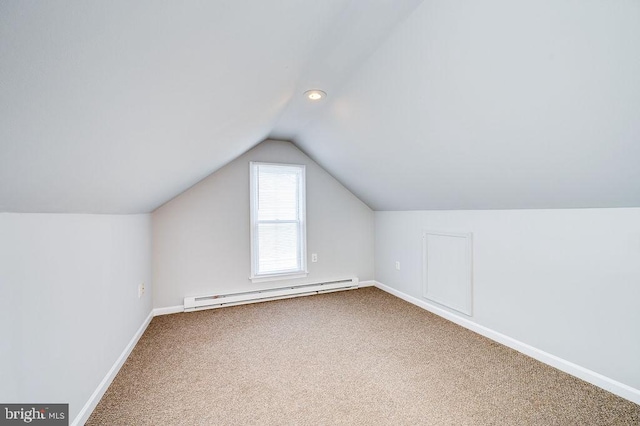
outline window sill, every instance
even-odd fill
[[[308,272],[297,272],[293,273],[279,274],[267,275],[253,276],[249,277],[252,283],[257,283],[282,280],[300,278],[305,278],[308,276]]]

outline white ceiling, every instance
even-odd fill
[[[564,208],[640,206],[640,2],[632,0],[433,1],[425,0],[343,87],[324,113],[297,137],[298,145],[375,210]]]
[[[365,0],[189,1],[153,0],[89,2],[78,0],[62,2],[12,0],[0,2],[0,211],[124,213],[149,212],[267,137],[291,139],[375,210],[597,207],[640,206],[640,3],[636,0],[541,0],[537,1]],[[328,91],[328,99],[317,106],[304,101],[300,93],[316,86]]]
[[[0,211],[49,212],[136,213],[152,210],[266,138],[271,132],[291,138],[318,110],[300,102],[303,92],[316,85],[330,92],[364,60],[397,23],[414,9],[419,0],[298,0],[198,1],[152,0],[87,2],[83,1],[0,1]]]

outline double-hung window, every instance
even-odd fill
[[[251,278],[253,282],[272,280],[283,278],[294,278],[306,276],[306,237],[305,165],[278,164],[250,162],[250,205],[251,227]]]

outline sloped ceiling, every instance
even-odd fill
[[[631,0],[609,1],[532,0],[424,1],[333,97],[326,111],[299,135],[297,144],[375,210],[560,208],[640,206],[640,2]]]
[[[266,138],[278,126],[281,137],[293,137],[319,109],[300,103],[304,90],[319,86],[330,92],[379,45],[395,25],[415,8],[419,0],[276,0],[244,0],[186,1],[164,0],[54,1],[7,0],[0,3],[0,211],[122,213],[149,212]]]
[[[0,2],[0,211],[123,213],[149,212],[268,137],[291,139],[375,210],[603,207],[640,206],[640,1],[544,0],[539,1],[381,0],[176,1],[156,0],[88,2],[80,0],[62,2],[12,0]],[[328,91],[329,97],[320,104],[305,103],[301,93],[316,86]]]

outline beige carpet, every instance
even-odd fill
[[[374,288],[364,289],[154,318],[150,325],[88,421],[89,425],[494,425],[640,425],[640,406],[620,398],[505,347]]]

